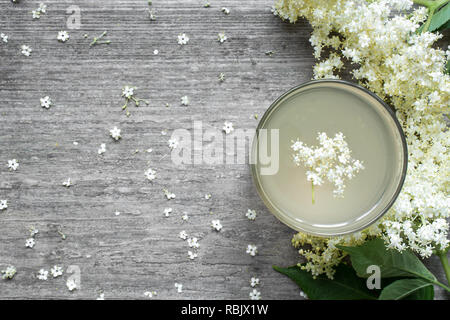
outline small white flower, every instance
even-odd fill
[[[72,184],[70,176],[67,180],[62,183],[62,185],[68,188],[68,186],[69,188]]]
[[[77,289],[77,285],[75,281],[76,280],[70,279],[68,279],[66,283],[66,285],[69,291],[73,291],[73,290]]]
[[[53,104],[49,96],[45,96],[45,97],[40,99],[40,103],[41,107],[48,109],[53,105]]]
[[[179,233],[179,238],[183,239],[181,240],[186,240],[188,236],[186,232],[186,230],[185,232],[184,230]]]
[[[150,148],[146,150],[147,153],[151,153],[154,151],[152,150],[154,149]]]
[[[170,192],[169,190],[165,189],[163,189],[164,194],[168,200],[170,200],[176,198],[176,195],[175,194]]]
[[[307,295],[301,290],[300,291],[300,296],[306,299],[308,299]]]
[[[145,175],[146,177],[149,181],[153,181],[156,177],[156,171],[150,168],[149,169],[145,171]]]
[[[162,137],[163,136],[167,135],[167,131],[166,130],[162,130],[161,133]]]
[[[221,43],[225,42],[227,40],[227,36],[223,33],[218,33],[218,41]]]
[[[168,207],[169,208],[165,208],[164,211],[164,215],[165,217],[169,217],[173,210],[172,208]]]
[[[254,287],[260,284],[260,280],[258,278],[254,277],[252,277],[250,281],[251,288],[252,287]]]
[[[29,248],[33,248],[35,244],[35,240],[34,238],[30,238],[28,239],[27,239],[25,243],[25,247]]]
[[[230,10],[228,8],[224,7],[222,7],[221,10],[225,15],[229,15],[230,14]]]
[[[2,34],[1,32],[0,37],[4,43],[8,43],[8,35],[7,35],[3,33]]]
[[[224,123],[223,130],[226,134],[230,134],[233,130],[234,132],[233,124],[231,122],[225,121]]]
[[[1,271],[2,277],[2,279],[12,279],[15,275],[17,272],[16,268],[13,266],[8,266],[6,269]]]
[[[179,143],[177,139],[175,138],[171,138],[173,139],[169,139],[168,144],[169,148],[171,149],[175,149],[177,148]]]
[[[127,99],[131,99],[133,97],[134,93],[134,89],[133,87],[125,86],[123,89],[122,96],[126,97]]]
[[[220,231],[222,228],[222,223],[221,225],[220,220],[212,220],[211,223],[212,228],[216,230],[216,231]]]
[[[261,294],[258,290],[254,289],[249,294],[250,299],[253,300],[260,300],[261,298]]]
[[[33,10],[32,13],[32,18],[35,19],[39,19],[40,17],[40,13],[42,13],[38,10]]]
[[[191,238],[190,238],[187,240],[189,247],[194,248],[199,248],[200,246],[199,242],[198,244],[198,239],[195,237]]]
[[[54,265],[56,266],[52,266],[54,267],[50,269],[50,272],[54,279],[55,278],[56,278],[63,275],[63,271],[62,267],[61,267],[57,265]]]
[[[184,33],[178,35],[178,44],[183,45],[187,44],[189,41],[189,37]]]
[[[118,141],[121,137],[121,130],[116,127],[114,127],[114,128],[110,130],[110,135],[114,140]]]
[[[184,221],[188,221],[189,217],[187,213],[184,213],[182,217],[183,222]]]
[[[210,194],[205,194],[205,196],[204,196],[206,200],[208,200],[213,196]]]
[[[159,54],[159,50],[155,49],[153,52],[154,55],[158,55]]]
[[[106,152],[106,145],[107,144],[103,143],[99,146],[101,147],[98,149],[98,154],[100,155]]]
[[[175,288],[176,288],[178,293],[182,293],[182,289],[183,285],[180,283],[175,283]]]
[[[64,42],[68,41],[70,37],[67,31],[59,31],[57,36],[57,40],[63,42]]]
[[[7,200],[0,200],[0,210],[4,210],[7,209],[8,205],[7,204]]]
[[[40,2],[39,7],[40,8],[36,9],[42,13],[46,13],[47,5],[43,4],[45,3],[41,3]]]
[[[189,104],[189,100],[188,96],[185,96],[181,97],[181,104],[185,106],[188,106]]]
[[[26,56],[30,56],[30,55],[32,52],[32,48],[26,45],[22,45],[21,48],[21,53]]]
[[[34,237],[35,235],[39,233],[39,230],[34,228],[35,227],[31,227],[30,230],[30,237]]]
[[[101,301],[105,300],[105,296],[104,293],[100,293],[98,297],[95,299]]]
[[[40,269],[38,274],[37,277],[40,280],[47,280],[48,278],[48,271],[43,269]]]
[[[116,211],[114,212],[115,216],[119,216],[121,213],[122,212]]]
[[[11,159],[13,160],[8,160],[8,168],[13,171],[16,171],[19,166],[19,164],[17,160],[15,159]]]
[[[144,296],[148,298],[152,298],[157,295],[156,291],[145,291],[144,294]]]
[[[254,256],[258,253],[258,249],[256,245],[251,245],[250,243],[247,247],[246,253],[247,253],[252,256]]]
[[[247,214],[246,212],[246,217],[250,220],[255,220],[257,215],[255,210],[248,209]]]
[[[194,260],[197,256],[198,258],[198,254],[194,252],[190,251],[188,251],[188,255],[189,259]]]

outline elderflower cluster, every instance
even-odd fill
[[[377,0],[371,1],[349,0],[277,0],[273,10],[274,14],[293,23],[300,18],[307,18],[313,29],[310,40],[314,50],[314,56],[319,60],[314,69],[314,78],[336,78],[346,66],[351,65],[351,74],[361,84],[392,105],[405,134],[408,147],[409,159],[407,176],[401,193],[393,206],[380,222],[360,233],[360,238],[350,237],[339,237],[331,239],[318,238],[300,234],[294,237],[293,244],[298,247],[305,244],[311,245],[311,249],[299,251],[307,260],[306,268],[315,275],[324,274],[333,276],[333,269],[343,257],[343,253],[335,248],[335,244],[356,245],[371,237],[382,237],[390,248],[400,250],[411,249],[423,257],[429,257],[434,250],[443,250],[449,245],[448,234],[449,225],[445,218],[449,217],[450,200],[448,196],[449,174],[448,170],[450,137],[443,114],[448,113],[450,98],[450,76],[444,72],[450,53],[434,47],[435,42],[443,36],[439,33],[419,32],[418,27],[427,19],[427,10],[423,6],[413,10],[410,0]],[[392,9],[408,10],[407,13],[393,14]]]
[[[323,184],[325,179],[334,184],[335,189],[333,191],[334,196],[339,197],[343,197],[345,187],[344,183],[346,179],[351,180],[360,170],[364,169],[362,162],[351,157],[351,152],[345,139],[345,136],[340,132],[336,134],[334,138],[329,138],[325,132],[319,132],[317,138],[321,147],[309,147],[299,140],[293,143],[291,147],[294,152],[293,158],[294,162],[297,166],[303,165],[307,168],[306,177],[313,185],[319,186]]]

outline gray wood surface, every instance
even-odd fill
[[[301,21],[294,25],[282,22],[270,12],[271,1],[210,1],[211,8],[203,8],[204,0],[174,1],[153,1],[157,14],[157,21],[148,21],[146,0],[74,1],[49,0],[47,13],[38,20],[32,20],[31,12],[40,2],[23,0],[15,5],[5,0],[0,3],[0,31],[9,35],[9,43],[0,43],[0,198],[9,200],[9,208],[0,213],[0,269],[12,263],[19,270],[13,281],[0,281],[0,299],[72,298],[93,299],[103,290],[106,298],[129,299],[143,298],[144,291],[155,290],[162,299],[247,299],[250,291],[249,279],[256,275],[261,281],[260,291],[263,299],[301,299],[297,285],[272,270],[271,265],[291,265],[300,260],[297,252],[290,244],[293,231],[282,224],[267,211],[255,191],[248,165],[173,165],[168,155],[167,141],[172,130],[182,128],[191,129],[193,120],[203,121],[204,127],[221,129],[224,121],[231,121],[236,128],[256,128],[255,114],[262,114],[272,101],[289,88],[311,78],[312,51],[308,41],[310,29],[306,22]],[[65,283],[68,275],[46,281],[35,279],[40,268],[49,269],[55,264],[80,267],[81,273],[81,289],[68,292]],[[150,106],[130,107],[131,116],[127,118],[122,110],[121,87],[134,84],[138,97],[150,99]],[[181,229],[200,238],[199,257],[193,261],[187,258],[188,244],[177,237]],[[77,30],[66,29],[67,7],[77,5],[81,10],[81,28]],[[39,229],[34,250],[24,247],[30,225]],[[91,39],[106,30],[112,44],[89,47]],[[158,170],[158,178],[152,183],[146,181],[143,173],[149,166]],[[39,99],[48,94],[56,104],[48,110],[39,107]],[[109,136],[109,129],[115,126],[122,130],[122,141],[114,142]],[[57,42],[56,37],[59,30],[67,30],[72,38],[66,43]],[[5,167],[8,159],[20,160],[20,168],[12,173]],[[245,252],[248,244],[258,244],[259,254],[252,258]],[[30,57],[21,56],[19,48],[24,43],[34,48]],[[426,263],[442,279],[440,263],[434,259]],[[184,47],[177,44],[177,35],[184,32],[191,38]],[[244,216],[249,207],[259,212],[256,221],[250,221]],[[220,219],[223,225],[221,233],[210,228],[211,219]],[[161,188],[168,188],[177,195],[176,199],[167,201]],[[217,33],[224,31],[229,40],[222,44],[217,41]],[[180,98],[186,94],[191,99],[188,107],[180,106]],[[106,143],[107,152],[101,157],[96,153],[101,143]],[[171,207],[175,210],[170,218],[163,217],[164,207]],[[64,188],[61,183],[69,177],[75,182],[71,188]],[[176,293],[174,282],[183,283],[183,294]],[[182,222],[183,211],[189,213],[190,221]],[[224,16],[220,7],[228,7],[232,13]],[[225,73],[225,83],[218,82],[219,72]],[[58,233],[59,228],[68,237],[64,241]],[[438,298],[449,298],[438,289]],[[270,50],[275,51],[271,57],[264,53]],[[162,130],[167,130],[167,136],[160,135]],[[203,199],[208,192],[213,198]],[[152,147],[153,153],[143,152]]]

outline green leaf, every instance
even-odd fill
[[[309,271],[303,270],[298,266],[295,266],[284,268],[273,266],[275,270],[291,278],[306,294],[311,300],[362,300],[360,299],[371,300],[376,299],[378,292],[373,290],[369,290],[366,285],[366,280],[357,276],[352,268],[344,264],[340,264],[336,269],[333,281],[324,275],[318,276],[315,280]]]
[[[446,73],[449,74],[450,74],[450,59],[447,63],[446,68]]]
[[[402,279],[394,282],[383,289],[379,297],[380,300],[398,300],[402,299],[423,300],[433,300],[434,296],[434,289],[432,285],[428,282],[424,280],[418,279]]]
[[[365,243],[360,246],[354,247],[336,246],[340,249],[349,253],[353,267],[360,277],[367,277],[371,275],[366,272],[368,266],[375,265],[380,266],[381,276],[383,278],[398,277],[408,277],[421,278],[427,281],[436,283],[437,281],[435,277],[411,251],[406,250],[401,253],[395,250],[388,250],[385,246],[383,239],[375,239]]]
[[[442,28],[449,22],[450,18],[450,3],[449,3],[443,7],[433,15],[428,30],[432,32]]]

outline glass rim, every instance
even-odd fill
[[[294,230],[316,236],[325,237],[330,237],[351,234],[365,229],[383,217],[395,202],[402,189],[407,174],[408,158],[408,152],[405,134],[396,116],[394,111],[390,106],[374,93],[358,84],[349,81],[338,79],[319,79],[307,81],[291,88],[279,96],[266,110],[258,123],[253,141],[251,152],[251,158],[258,159],[257,155],[253,154],[255,149],[254,144],[259,140],[259,132],[262,127],[270,116],[273,110],[279,106],[281,101],[287,96],[299,89],[319,83],[330,83],[339,84],[352,87],[360,90],[372,97],[386,110],[393,121],[400,137],[402,147],[403,159],[401,175],[396,189],[383,209],[375,216],[366,222],[363,226],[355,228],[351,230],[340,232],[314,232],[304,229],[300,226],[294,224],[286,218],[284,212],[273,206],[269,198],[264,191],[258,178],[257,168],[257,160],[251,164],[251,169],[253,181],[259,196],[265,205],[274,216],[283,223]]]

